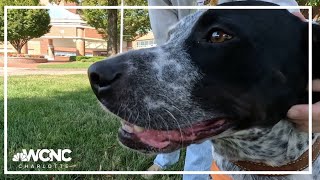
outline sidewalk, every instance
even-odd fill
[[[9,77],[10,76],[13,75],[60,75],[79,74],[85,74],[87,73],[87,69],[38,69],[37,66],[41,64],[58,64],[65,63],[67,62],[58,61],[58,62],[38,63],[33,63],[27,64],[23,63],[9,63],[8,65],[9,67],[7,68]],[[0,58],[0,76],[4,76],[4,69],[3,60],[2,62]]]
[[[16,75],[62,75],[79,74],[85,74],[87,73],[87,69],[44,69],[26,68],[8,67],[8,74],[9,76]],[[4,76],[4,69],[2,66],[0,69],[0,76]]]

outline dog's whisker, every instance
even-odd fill
[[[190,127],[192,124],[189,119],[186,117],[185,116],[183,112],[177,107],[173,104],[175,104],[173,100],[167,96],[163,94],[160,94],[158,95],[164,97],[172,103],[170,104],[169,105],[169,106],[175,109],[180,113],[181,117],[188,121],[189,122],[190,122]]]
[[[167,132],[169,132],[169,128],[167,123],[161,115],[160,113],[159,115],[158,115],[161,120],[165,126],[167,130]],[[171,142],[171,138],[169,136],[169,142]]]
[[[151,124],[150,126],[151,121],[150,112],[149,114],[149,109],[147,109],[148,123],[148,129],[151,129]]]
[[[177,124],[181,137],[183,137],[182,128],[181,129],[180,124],[173,114],[168,110],[164,108],[164,109],[172,118]]]
[[[120,105],[118,108],[116,115],[119,115],[121,108],[123,104],[121,102]]]
[[[128,110],[130,114],[129,115],[127,119],[125,119],[129,121],[132,115],[132,112],[130,108],[127,108],[127,112]]]
[[[134,111],[133,109],[133,112],[137,112],[137,113],[136,117],[135,117],[133,122],[131,123],[136,124],[137,121],[139,117],[139,113],[140,115],[139,111]]]
[[[170,98],[167,96],[163,94],[160,94],[158,95],[164,97],[172,103],[167,105],[169,105],[169,106],[177,110],[180,114],[181,118],[185,119],[187,123],[186,122],[186,126],[191,127],[192,127],[192,123],[189,118],[187,118],[184,114],[179,108],[174,105],[174,101]]]

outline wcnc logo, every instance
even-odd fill
[[[62,162],[67,162],[71,161],[70,153],[73,152],[69,149],[59,149],[56,151],[52,149],[38,149],[35,151],[32,149],[31,148],[28,152],[26,149],[22,149],[22,153],[18,153],[13,156],[12,161],[19,162],[30,162],[31,160],[35,162],[39,161],[46,162],[50,162],[55,161],[59,162],[64,161]]]

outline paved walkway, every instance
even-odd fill
[[[56,61],[55,62],[41,63],[32,63],[28,64],[24,63],[9,63],[8,66],[9,66],[7,70],[8,70],[8,74],[9,76],[14,75],[60,75],[79,74],[85,74],[87,73],[87,69],[38,69],[37,66],[41,64],[59,64],[66,63],[68,62]],[[3,61],[1,57],[0,58],[0,76],[4,76],[4,74]]]
[[[8,74],[9,76],[14,75],[61,75],[78,74],[85,74],[87,73],[87,69],[42,69],[26,68],[8,67]],[[0,76],[3,76],[4,74],[4,70],[2,66],[0,69]]]

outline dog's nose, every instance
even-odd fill
[[[112,86],[116,81],[120,79],[124,72],[124,68],[122,64],[118,63],[113,60],[106,60],[98,62],[97,62],[91,65],[88,70],[88,74],[91,85],[92,88],[96,95],[103,95],[111,91]]]

